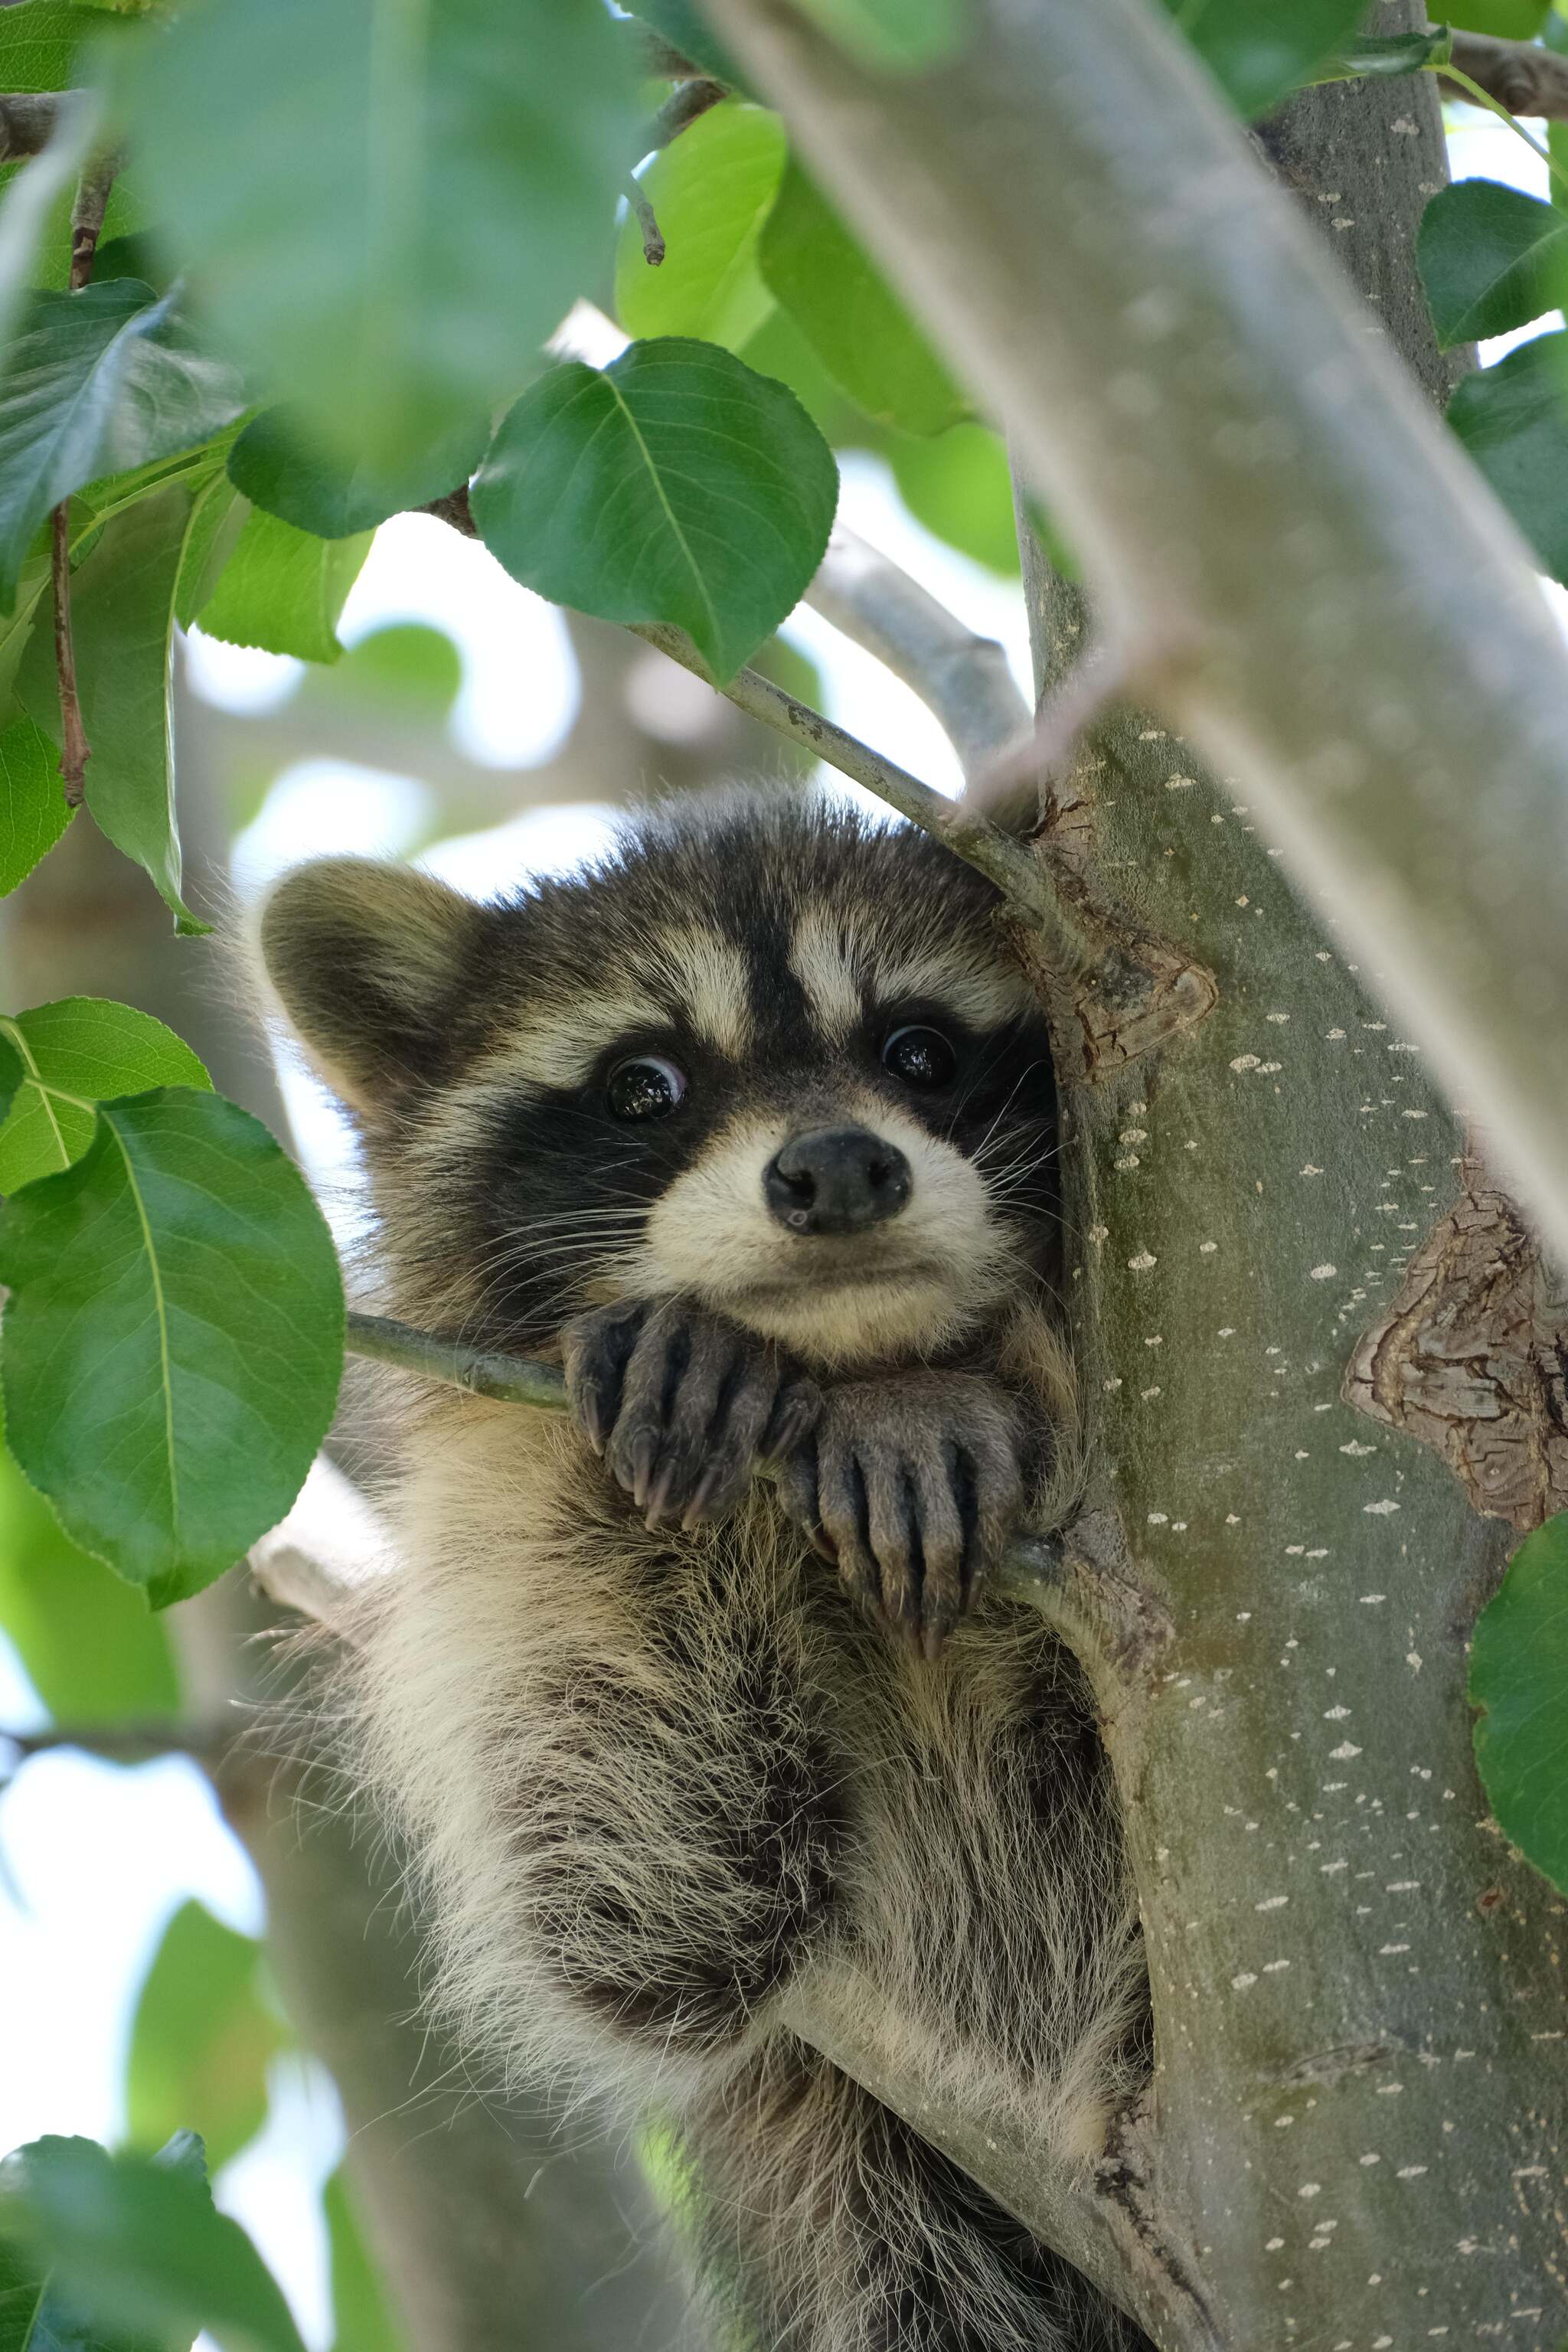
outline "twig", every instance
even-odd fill
[[[650,152],[664,148],[700,116],[729,95],[722,84],[710,79],[700,78],[680,81],[657,112],[648,130],[647,145]]]
[[[14,1771],[21,1763],[47,1754],[73,1749],[119,1763],[134,1764],[167,1755],[185,1755],[208,1763],[223,1760],[243,1727],[237,1723],[195,1724],[153,1719],[83,1725],[55,1724],[43,1730],[25,1732],[0,1726],[0,1768]]]
[[[1568,121],[1568,58],[1536,44],[1496,38],[1479,34],[1460,31],[1454,33],[1451,79],[1462,76],[1511,115]],[[1448,69],[1440,64],[1433,69],[1444,75]]]
[[[66,803],[72,808],[81,805],[85,791],[85,767],[92,753],[85,730],[78,687],[71,621],[68,500],[62,500],[51,512],[51,538],[56,669],[64,743],[58,768]]]
[[[395,1319],[351,1311],[347,1318],[347,1344],[350,1350],[478,1396],[552,1411],[565,1411],[568,1401],[563,1376],[558,1367],[538,1360],[491,1352],[441,1339]]]
[[[1066,980],[1095,966],[1100,953],[1030,853],[980,814],[942,794],[757,672],[746,667],[720,690],[742,712],[800,745],[879,797],[994,883],[1012,911],[1034,929],[1045,960]],[[675,627],[652,623],[633,627],[636,635],[710,686],[714,684],[693,644]],[[465,486],[422,508],[467,536],[479,537]]]
[[[999,643],[974,634],[891,560],[840,523],[833,530],[826,555],[806,593],[806,602],[845,635],[871,653],[925,701],[948,734],[970,781],[1027,726],[1030,713]]]
[[[652,205],[634,177],[626,183],[629,201],[639,224],[645,261],[651,267],[661,266],[666,257],[666,244]]]
[[[79,291],[89,281],[110,192],[121,166],[121,155],[118,148],[110,148],[91,158],[80,175],[70,217],[70,291]]]
[[[61,96],[72,93],[17,93],[0,95],[0,162],[9,162],[30,157],[41,152],[56,128]]]
[[[63,740],[59,771],[68,806],[79,806],[84,799],[86,765],[91,755],[81,710],[76,667],[70,604],[69,501],[58,503],[51,514],[51,558],[56,666]],[[79,291],[89,283],[109,197],[120,163],[119,151],[111,148],[89,159],[80,174],[69,220],[69,290]]]

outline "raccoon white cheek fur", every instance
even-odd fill
[[[702,2261],[712,2295],[744,2310],[752,2342],[804,2352],[1131,2352],[1146,2340],[911,2130],[788,2030],[788,2004],[827,1978],[853,1988],[857,2029],[900,2074],[998,2113],[1087,2165],[1146,2060],[1144,1976],[1106,1773],[1078,1673],[1031,1614],[987,1593],[985,1573],[1014,1528],[1071,1500],[1071,1395],[1047,1310],[1058,1245],[1054,1090],[1046,1031],[1001,942],[990,887],[924,837],[788,796],[731,793],[645,820],[605,865],[481,907],[407,869],[334,860],[289,876],[264,910],[263,953],[285,1013],[359,1123],[377,1222],[380,1295],[396,1313],[490,1346],[562,1355],[576,1410],[562,1420],[437,1391],[414,1402],[397,1509],[403,1565],[369,1611],[353,1669],[361,1767],[411,1841],[440,1961],[436,1994],[493,2069],[553,2073],[573,2095],[671,2122],[701,2183]]]

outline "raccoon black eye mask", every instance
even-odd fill
[[[357,1124],[374,1218],[374,1303],[428,1331],[561,1360],[574,1412],[538,1416],[440,1388],[414,1389],[397,1425],[405,1459],[390,1500],[398,1567],[369,1591],[344,1670],[357,1771],[408,1841],[439,1966],[433,1995],[491,2066],[547,2075],[619,2122],[654,2111],[679,2139],[716,2334],[820,2352],[1151,2352],[1099,2295],[786,2023],[797,1988],[831,1969],[858,2042],[1017,2119],[1066,2162],[1093,2163],[1113,2107],[1142,2077],[1146,1985],[1107,1775],[1076,1667],[986,1577],[1010,1529],[1060,1526],[1079,1475],[1071,1377],[1050,1309],[1058,1261],[1055,1095],[1046,1028],[998,934],[990,887],[925,837],[780,793],[726,794],[640,821],[605,865],[485,907],[405,868],[331,860],[280,883],[262,916],[262,950],[281,1008]]]

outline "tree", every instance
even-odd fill
[[[646,1],[639,26],[580,8],[442,0],[418,54],[370,8],[216,0],[173,24],[115,26],[77,98],[77,12],[20,0],[6,135],[30,162],[0,215],[16,341],[0,392],[0,536],[15,881],[64,828],[58,777],[157,885],[185,930],[161,690],[174,622],[321,654],[364,533],[403,506],[429,506],[555,600],[644,635],[749,712],[865,782],[992,876],[1050,1013],[1066,1092],[1069,1318],[1097,1428],[1089,1506],[1058,1551],[1019,1547],[1015,1590],[1050,1614],[1090,1672],[1123,1801],[1155,1995],[1155,2082],[1092,2175],[1058,2177],[982,2113],[946,2112],[840,2027],[830,1992],[793,2021],[1121,2301],[1164,2349],[1497,2333],[1551,2350],[1561,2330],[1564,2020],[1559,1962],[1568,1809],[1555,1729],[1568,1698],[1562,1326],[1565,1234],[1564,656],[1499,496],[1561,576],[1564,431],[1550,336],[1461,384],[1440,424],[1468,337],[1531,323],[1557,301],[1568,233],[1552,208],[1500,189],[1444,192],[1436,75],[1563,110],[1552,47],[1497,39],[1545,23],[1533,0],[1455,37],[1407,5],[1241,1],[1163,16],[1153,0]],[[0,1136],[8,1443],[71,1537],[166,1604],[208,1585],[282,1513],[329,1425],[342,1359],[342,1292],[319,1220],[278,1146],[205,1086],[187,1049],[128,1015],[62,1006],[0,1024],[14,1107]],[[1030,730],[994,659],[888,566],[830,537],[834,437],[879,441],[931,499],[917,436],[973,433],[976,409],[1015,448],[1041,719]],[[916,683],[964,753],[973,792],[951,804],[747,666],[803,593]],[[284,2344],[232,2239],[220,2248],[179,2155],[111,2173],[123,2209],[207,2243],[229,2304],[169,2288],[169,2315]],[[540,1407],[560,1400],[552,1375],[351,1316],[350,1347]],[[566,305],[597,283],[617,183],[647,148],[617,239],[616,307],[637,341],[605,365],[538,356]],[[80,2155],[31,2155],[11,2209],[90,2294],[70,2218],[98,2174]],[[243,1222],[305,1354],[202,1283],[197,1238],[239,1265]],[[185,1428],[183,1378],[226,1376],[259,1475],[241,1481]],[[70,184],[71,291],[21,297],[39,211]],[[265,1580],[331,1620],[331,1577],[300,1564],[299,1523],[258,1556]],[[124,1369],[152,1300],[200,1309],[201,1337]],[[146,1476],[104,1476],[109,1446],[153,1433]],[[1489,1601],[1473,1669],[1487,1794],[1475,1778],[1466,1649]],[[639,133],[634,71],[651,63],[668,93]],[[984,815],[1024,784],[1039,805],[1012,832]],[[200,1159],[212,1204],[194,1228],[184,1178]],[[723,492],[773,530],[727,532]]]

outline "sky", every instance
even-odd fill
[[[176,1759],[124,1770],[68,1751],[30,1761],[0,1797],[0,1979],[7,1988],[0,2039],[0,2152],[45,2132],[79,2133],[113,2142],[124,2126],[121,2084],[128,2028],[141,1979],[174,1910],[193,1895],[231,1926],[257,1934],[264,1924],[260,1888],[196,1769]],[[548,760],[573,722],[578,685],[561,615],[510,581],[483,549],[425,517],[402,517],[381,528],[339,628],[349,645],[391,621],[421,620],[445,630],[460,648],[464,681],[452,722],[458,745],[473,760],[500,766]],[[268,2127],[217,2179],[217,2200],[247,2226],[284,2285],[310,2352],[325,2352],[331,2332],[318,2196],[342,2151],[342,2126],[334,2091],[319,2069],[289,2059],[275,2071]],[[283,771],[236,848],[235,883],[247,896],[295,859],[336,849],[398,853],[423,831],[424,789],[408,778],[317,759]],[[910,520],[880,462],[853,456],[845,463],[842,519],[909,570],[976,631],[1001,639],[1027,693],[1027,636],[1019,591],[945,548]],[[820,666],[828,714],[939,789],[957,790],[959,767],[935,722],[909,691],[804,606],[783,632]],[[476,893],[578,862],[605,837],[607,813],[589,808],[528,812],[497,829],[439,844],[421,862]],[[294,691],[301,665],[192,637],[187,673],[198,694],[234,711],[267,709]],[[1545,171],[1503,126],[1464,109],[1450,142],[1455,175],[1481,174],[1546,194]],[[318,1181],[336,1183],[346,1165],[342,1126],[316,1087],[291,1070],[282,1074],[299,1150]],[[13,1654],[0,1636],[0,1727],[26,1731],[46,1718]],[[1484,349],[1497,357],[1515,337]]]

